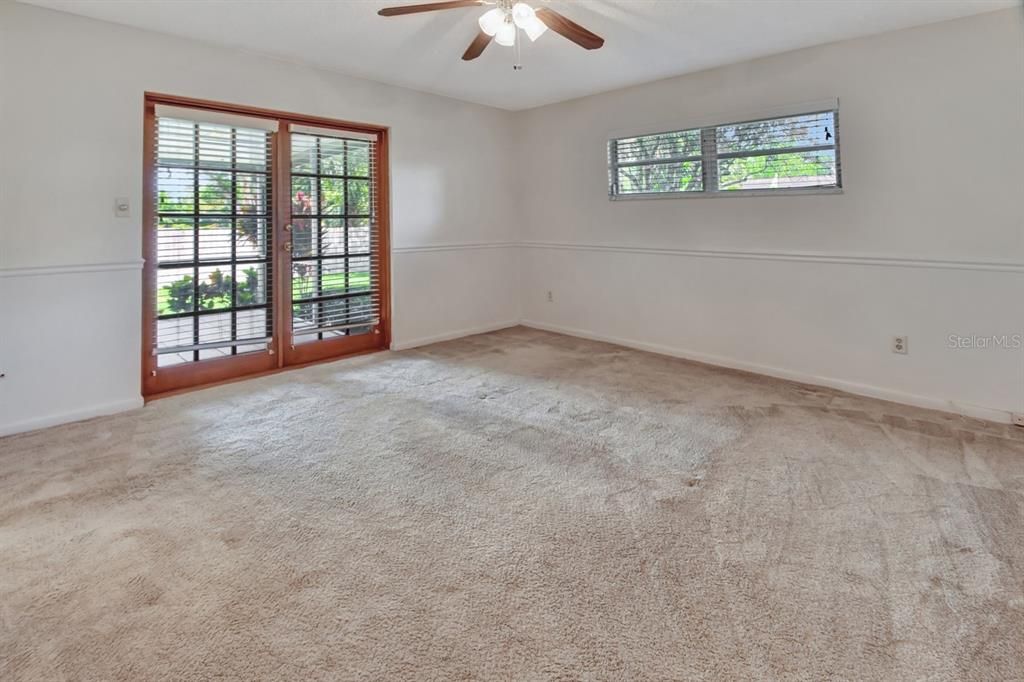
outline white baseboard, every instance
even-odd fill
[[[108,403],[79,410],[70,411],[7,424],[0,423],[0,437],[22,433],[97,417],[109,415],[142,407],[145,401],[141,397]],[[425,345],[518,326],[519,320],[511,320],[477,327],[464,329],[433,336],[392,342],[392,350],[403,350]]]
[[[431,336],[393,342],[392,350],[403,350],[478,334],[496,331],[521,325],[532,328],[588,339],[727,368],[736,369],[802,383],[827,387],[858,395],[1000,423],[1012,423],[1012,414],[1008,411],[903,392],[890,389],[795,371],[657,344],[594,333],[585,330],[530,320],[510,320]],[[0,424],[0,437],[16,434],[140,408],[145,403],[140,397],[8,424]]]
[[[9,424],[0,424],[0,437],[6,436],[69,423],[117,413],[139,408],[144,405],[144,400],[140,397],[108,403],[83,409],[60,413]]]
[[[925,396],[828,377],[809,374],[740,360],[657,344],[593,333],[585,330],[523,319],[520,324],[527,327],[598,341],[610,343],[631,348],[727,368],[740,370],[792,381],[836,389],[849,393],[927,409],[932,409],[978,419],[1000,423],[1012,423],[1012,413],[1003,410]]]
[[[406,340],[396,340],[392,342],[391,350],[398,351],[435,343],[452,340],[468,336],[496,331],[521,325],[520,320],[510,320],[486,325],[449,332],[437,335]]]

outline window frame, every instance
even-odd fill
[[[608,140],[608,195],[610,201],[624,201],[654,199],[818,195],[843,194],[839,106],[832,106],[804,109],[794,113],[782,113],[694,127],[687,127],[674,130],[617,136]],[[805,187],[789,187],[725,190],[719,188],[718,160],[728,158],[742,158],[786,153],[824,150],[835,150],[836,181],[834,185]],[[719,128],[754,123],[821,114],[830,113],[833,117],[833,144],[813,146],[717,153],[717,132]],[[618,170],[623,166],[656,165],[678,161],[696,161],[701,161],[702,189],[685,191],[618,193]],[[617,145],[621,140],[689,132],[695,130],[700,131],[701,147],[701,156],[682,159],[660,159],[644,162],[618,163]]]

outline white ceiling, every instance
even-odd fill
[[[423,0],[19,0],[28,3],[131,26],[272,54],[357,76],[511,110],[519,110],[730,63],[839,40],[965,16],[1017,5],[1020,0],[549,0],[533,0],[532,6],[547,5],[607,39],[602,50],[587,51],[550,32],[523,48],[523,71],[512,72],[512,50],[492,44],[477,61],[464,62],[459,58],[477,32],[476,20],[485,9],[470,8],[385,18],[375,14],[380,7],[427,2]]]

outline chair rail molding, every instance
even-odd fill
[[[11,278],[88,273],[127,271],[140,271],[144,263],[142,259],[126,261],[101,263],[84,263],[49,265],[17,266],[0,266],[0,278]]]
[[[446,251],[491,249],[514,248],[520,246],[519,242],[511,241],[501,241],[497,242],[478,242],[433,244],[402,246],[396,246],[392,248],[392,252],[400,254],[405,253],[416,253]]]
[[[554,242],[534,241],[522,241],[519,246],[526,249],[582,251],[674,256],[680,257],[822,263],[845,265],[876,266],[886,267],[948,269],[1024,273],[1024,262],[1006,261],[941,259],[907,256],[886,256],[867,254],[851,254],[845,255],[820,252],[788,251],[755,251],[716,249],[689,249],[627,245]]]

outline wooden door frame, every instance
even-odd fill
[[[143,233],[141,376],[142,393],[147,399],[189,388],[196,388],[304,364],[391,348],[390,195],[389,172],[389,127],[146,91],[144,95],[143,130]],[[274,254],[270,262],[274,274],[273,339],[267,354],[255,353],[203,361],[201,368],[188,364],[159,368],[154,350],[157,313],[153,305],[157,292],[156,188],[155,108],[158,104],[273,120],[278,122],[278,131],[272,137],[273,191],[272,243]],[[380,321],[374,333],[345,338],[349,343],[326,346],[326,353],[302,354],[292,349],[291,326],[280,309],[281,301],[290,300],[290,278],[280,264],[287,260],[281,247],[287,234],[283,227],[290,221],[291,200],[290,183],[283,182],[282,177],[289,177],[290,163],[288,131],[292,125],[302,125],[377,136],[377,153],[375,168],[377,191],[377,224],[379,249]]]

